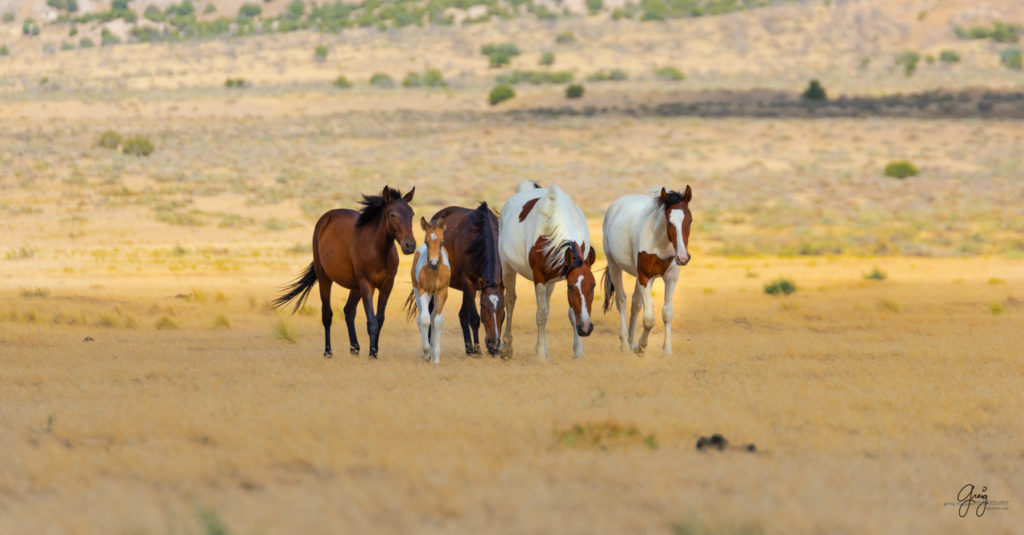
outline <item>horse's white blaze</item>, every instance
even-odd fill
[[[676,253],[676,257],[680,260],[688,260],[689,256],[683,237],[682,225],[685,218],[685,214],[683,210],[679,209],[670,210],[669,217],[669,223],[675,227],[676,237],[675,249]]]
[[[437,238],[437,237],[436,233],[431,233],[430,235],[430,239],[432,240],[436,240]]]
[[[492,308],[497,309],[499,301],[498,297],[494,295],[488,296],[490,297],[488,298],[492,305]]]
[[[587,308],[586,301],[581,285],[584,277],[582,275],[578,277],[575,286],[580,295],[581,305],[581,309],[580,320],[585,324],[583,325],[589,324],[591,320],[589,312]]]

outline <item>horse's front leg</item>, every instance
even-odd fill
[[[630,349],[634,351],[638,350],[637,337],[637,330],[638,324],[643,307],[643,298],[642,296],[643,288],[638,279],[632,295],[629,319],[629,324],[628,337]]]
[[[643,306],[643,331],[640,337],[637,348],[637,353],[643,353],[647,348],[649,334],[654,325],[655,321],[652,294],[651,295],[654,279],[652,278],[647,280],[647,284],[641,287],[641,295]]]
[[[574,358],[580,358],[585,357],[582,342],[582,338],[579,334],[577,327],[577,318],[571,306],[568,311],[568,315],[573,334],[573,344]]]
[[[672,353],[672,345],[671,330],[673,318],[674,306],[673,308],[674,293],[680,271],[678,265],[673,265],[664,275],[665,290],[664,303],[662,309],[662,317],[665,324],[665,337],[663,347],[665,356],[670,356]]]
[[[440,356],[441,332],[443,325],[443,308],[447,298],[447,288],[443,288],[434,295],[434,305],[432,315],[431,350],[434,364],[438,364]]]
[[[554,284],[546,283],[535,283],[535,291],[537,306],[536,316],[537,330],[536,354],[546,359],[550,359],[546,343],[546,326],[549,310],[550,293],[549,289]]]
[[[511,358],[513,354],[513,338],[512,334],[513,312],[515,307],[516,297],[516,290],[515,285],[517,276],[515,271],[509,266],[502,263],[502,276],[505,293],[506,316],[505,321],[505,331],[501,343],[500,350],[504,358]]]
[[[376,317],[378,326],[377,329],[377,338],[374,339],[372,345],[375,356],[378,348],[379,336],[385,320],[385,313],[388,300],[393,288],[394,280],[395,279],[391,278],[386,280],[379,289],[379,293],[377,306]]]
[[[431,298],[430,294],[424,291],[418,294],[416,300],[416,304],[418,311],[418,325],[421,335],[421,343],[422,352],[421,357],[425,360],[429,360],[431,347],[430,338],[431,321],[430,304]]]
[[[464,339],[465,349],[467,355],[474,355],[472,336],[470,332],[470,319],[472,315],[473,300],[475,299],[475,290],[469,289],[463,291],[463,298],[461,307],[458,315]]]
[[[374,290],[368,281],[362,280],[359,285],[361,297],[367,322],[367,328],[369,339],[369,358],[377,359],[378,348],[377,343],[379,332],[379,324],[373,308],[373,296]]]
[[[608,268],[610,277],[614,288],[614,297],[617,311],[620,317],[620,327],[619,334],[621,351],[626,351],[630,349],[631,341],[629,331],[627,330],[626,309],[627,296],[624,290],[622,274],[622,269],[609,258]]]

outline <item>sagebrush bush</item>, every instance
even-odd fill
[[[259,5],[247,2],[242,4],[239,9],[238,18],[242,20],[249,19],[259,16],[263,11]]]
[[[240,89],[248,87],[249,83],[243,78],[228,78],[225,82],[225,87],[231,89]]]
[[[91,48],[95,46],[93,41],[89,38],[84,38],[80,40],[79,45],[80,48]]]
[[[1016,70],[1021,70],[1024,66],[1024,55],[1019,47],[1011,47],[1004,50],[1000,54],[1000,58],[1001,62],[1005,67]]]
[[[574,77],[572,73],[568,71],[557,71],[553,72],[543,71],[524,71],[516,70],[509,74],[496,77],[496,83],[514,85],[521,83],[528,83],[538,85],[547,83],[552,84],[558,84],[569,83],[573,81]]]
[[[30,17],[25,19],[22,28],[23,35],[32,36],[37,36],[40,32],[40,28],[37,22],[32,18]]]
[[[656,70],[655,74],[657,79],[665,81],[681,81],[685,79],[685,75],[678,69],[674,67],[663,67]]]
[[[918,175],[919,171],[915,165],[911,162],[906,160],[891,161],[884,169],[885,176],[902,179],[911,176]]]
[[[794,293],[797,288],[794,282],[785,278],[780,278],[764,285],[764,293],[771,295],[776,295],[781,294],[788,295]]]
[[[142,136],[133,136],[125,140],[123,146],[123,153],[136,156],[148,156],[155,150],[155,146],[149,138]]]
[[[314,52],[314,56],[316,60],[321,62],[327,59],[329,51],[328,47],[322,44],[315,47]]]
[[[823,101],[827,100],[827,94],[823,87],[818,80],[815,79],[810,81],[808,86],[802,94],[803,100],[812,101]]]
[[[352,83],[343,75],[339,75],[333,82],[333,86],[342,89],[347,89],[352,87]]]
[[[955,51],[950,49],[946,49],[941,51],[939,56],[939,60],[945,63],[954,63],[959,62],[961,58],[959,54]]]
[[[539,65],[546,66],[550,66],[554,63],[555,59],[555,55],[551,52],[544,52],[541,56],[539,61]]]
[[[369,83],[372,87],[381,88],[390,88],[394,87],[394,82],[392,78],[388,75],[383,73],[378,72],[373,74],[370,78]]]
[[[423,84],[428,87],[447,87],[447,83],[442,74],[438,69],[428,69],[423,76]]]
[[[8,56],[10,54],[10,50],[6,44],[4,45],[0,45],[0,57]]]
[[[598,71],[587,76],[586,80],[592,82],[617,81],[625,81],[628,77],[627,73],[621,69],[613,69],[611,70],[604,70]]]
[[[515,90],[511,85],[505,84],[501,84],[494,87],[489,94],[489,102],[492,106],[509,99],[515,97]]]
[[[904,50],[895,58],[895,64],[903,66],[905,76],[909,77],[913,75],[920,60],[921,56],[919,52],[912,50]]]
[[[489,66],[493,68],[508,65],[513,57],[520,55],[520,49],[513,43],[505,43],[501,44],[486,44],[481,49],[481,53],[489,58]]]
[[[566,89],[566,97],[570,99],[581,98],[584,93],[584,86],[581,84],[571,84]]]
[[[570,31],[565,31],[558,34],[555,39],[556,43],[563,44],[570,44],[576,41],[575,35]]]
[[[417,73],[411,72],[407,74],[402,83],[402,87],[409,88],[421,87],[423,84],[421,76]]]
[[[98,146],[109,149],[117,149],[121,143],[122,139],[121,135],[117,132],[112,130],[107,130],[101,134],[99,141]]]

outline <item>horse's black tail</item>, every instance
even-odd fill
[[[602,276],[602,283],[605,295],[604,297],[603,310],[606,314],[610,307],[611,300],[616,290],[609,274],[609,270],[606,268]]]
[[[407,321],[411,321],[415,317],[416,313],[415,300],[416,298],[415,293],[415,289],[413,289],[403,304],[402,308],[405,312]]]
[[[273,308],[280,308],[297,297],[298,299],[292,312],[293,313],[299,310],[305,303],[313,286],[318,281],[312,261],[303,273],[293,282],[289,285],[285,287],[285,293],[272,301]]]

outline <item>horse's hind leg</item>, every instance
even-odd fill
[[[622,351],[628,351],[630,348],[629,331],[627,330],[626,315],[626,303],[627,299],[622,280],[622,270],[609,256],[608,265],[609,276],[614,288],[614,296],[616,308],[619,314],[620,324],[619,336],[620,340],[620,346]]]
[[[333,315],[333,311],[331,307],[331,291],[333,283],[330,279],[326,277],[318,278],[322,309],[322,323],[324,328],[325,346],[323,356],[327,358],[332,357],[331,338],[330,334]]]
[[[357,333],[355,327],[355,320],[356,310],[360,297],[360,292],[356,288],[350,291],[344,310],[345,319],[350,343],[350,353],[358,356],[360,348],[357,337]]]
[[[443,326],[443,310],[447,297],[447,288],[442,288],[433,298],[433,307],[431,313],[432,320],[431,323],[431,350],[434,364],[439,363],[441,350],[440,346],[441,342],[441,333]]]
[[[373,307],[373,296],[374,290],[369,281],[363,280],[359,283],[360,289],[360,297],[362,302],[367,323],[367,328],[369,340],[369,349],[368,356],[373,359],[377,359],[377,339],[379,332],[379,325]]]
[[[460,325],[463,333],[466,353],[468,355],[474,355],[472,336],[470,330],[470,320],[472,313],[473,302],[475,298],[475,290],[467,290],[463,292],[463,299],[459,314]]]
[[[513,340],[512,333],[513,315],[516,299],[516,291],[515,286],[517,274],[512,267],[502,263],[502,273],[503,283],[505,290],[505,304],[506,308],[505,329],[501,344],[501,350],[505,358],[511,358],[513,354]]]

